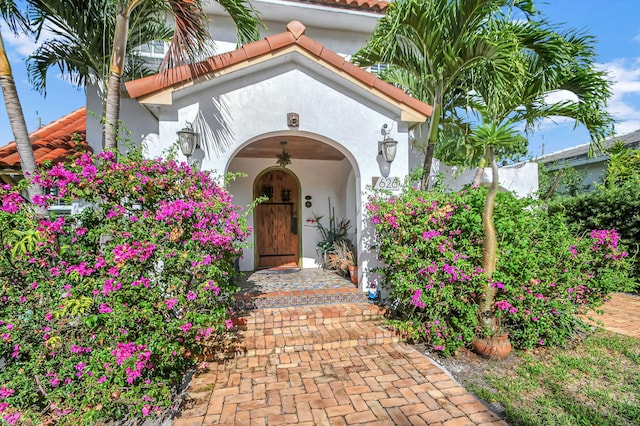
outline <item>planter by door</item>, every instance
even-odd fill
[[[349,272],[351,280],[352,283],[357,285],[358,283],[358,267],[354,265],[350,266],[349,267]]]

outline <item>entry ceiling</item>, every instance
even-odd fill
[[[237,155],[237,157],[248,158],[271,158],[275,160],[277,155],[282,153],[282,148],[281,141],[286,141],[285,150],[290,154],[292,162],[298,159],[332,160],[339,161],[345,158],[341,152],[334,148],[324,143],[308,138],[296,136],[277,136],[263,139],[255,142],[242,149]]]

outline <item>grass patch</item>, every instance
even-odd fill
[[[465,382],[466,387],[480,397],[490,402],[499,402],[505,409],[506,421],[512,425],[636,425],[640,424],[640,340],[600,330],[567,348],[552,348],[514,353],[509,363],[489,364],[487,369],[481,372],[482,377],[476,377]]]

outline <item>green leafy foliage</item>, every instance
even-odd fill
[[[453,194],[420,191],[406,187],[399,195],[377,193],[371,196],[367,208],[375,229],[377,249],[382,266],[377,269],[389,294],[388,300],[399,318],[394,324],[414,339],[427,341],[437,350],[449,354],[459,347],[470,343],[475,335],[484,331],[478,327],[478,306],[484,296],[483,288],[488,285],[496,290],[496,301],[492,309],[502,328],[509,332],[513,345],[518,348],[564,344],[579,324],[573,314],[597,308],[604,302],[609,292],[633,288],[634,284],[627,276],[628,270],[627,253],[618,244],[618,236],[615,230],[599,230],[577,236],[572,233],[562,216],[549,214],[533,200],[516,198],[510,193],[498,193],[495,204],[495,225],[498,237],[498,261],[492,280],[488,282],[482,267],[482,225],[481,216],[487,189],[470,189]]]
[[[622,242],[629,247],[630,257],[633,264],[633,277],[640,276],[640,199],[638,184],[640,180],[640,150],[624,149],[618,146],[611,150],[604,184],[596,187],[595,191],[578,194],[572,197],[560,197],[552,200],[549,204],[549,211],[563,214],[576,232],[585,232],[590,229],[615,229],[619,232]]]
[[[137,151],[115,163],[113,153],[106,152],[95,156],[84,155],[69,165],[59,164],[35,177],[46,188],[58,187],[62,201],[83,200],[85,207],[80,213],[67,217],[36,219],[30,206],[9,185],[0,187],[0,238],[5,249],[0,255],[0,342],[0,416],[9,423],[95,424],[105,420],[138,421],[144,417],[161,416],[169,407],[184,374],[204,348],[223,336],[232,321],[227,318],[235,289],[233,261],[240,253],[248,232],[241,210],[231,204],[231,197],[212,176],[171,160],[144,160]],[[48,195],[34,201],[43,205],[59,201]]]

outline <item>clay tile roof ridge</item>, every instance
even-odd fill
[[[331,7],[343,8],[364,9],[368,9],[375,12],[381,12],[388,8],[389,2],[382,0],[312,0],[289,0],[300,3],[309,3]]]
[[[52,128],[65,127],[70,124],[74,124],[81,118],[85,119],[86,115],[86,106],[82,106],[76,110],[37,129],[29,135],[33,138],[37,136],[42,133],[50,133]]]
[[[235,65],[254,58],[294,45],[321,59],[335,68],[346,73],[355,79],[372,88],[402,103],[408,107],[427,115],[431,115],[431,106],[414,99],[408,99],[410,96],[394,86],[387,83],[375,76],[371,77],[366,70],[355,70],[356,66],[345,60],[345,58],[325,47],[320,43],[305,35],[306,27],[301,22],[294,20],[287,23],[285,32],[268,36],[260,40],[245,44],[235,51],[228,52],[213,56],[205,60],[207,66],[199,68],[195,75],[191,74],[189,78],[194,78]],[[128,82],[126,86],[131,97],[135,98],[164,89],[187,80],[188,78],[180,78],[163,82],[157,79],[159,75],[151,76]]]
[[[55,163],[61,162],[66,160],[68,156],[76,156],[83,152],[87,151],[91,152],[91,147],[83,140],[77,144],[72,138],[74,134],[80,134],[84,140],[86,137],[86,107],[82,107],[59,119],[55,120],[31,133],[29,135],[32,145],[35,159],[37,164],[41,164],[44,160],[50,160]],[[16,143],[13,141],[6,145],[0,148],[0,166],[18,170],[20,167],[19,157],[16,150]]]

